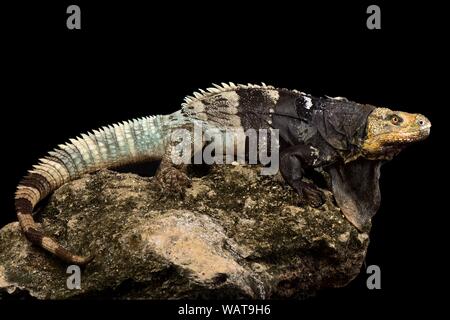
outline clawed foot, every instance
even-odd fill
[[[156,175],[156,180],[161,190],[161,196],[171,196],[184,198],[184,190],[192,185],[191,179],[182,171],[172,166],[168,166],[160,169]]]
[[[300,201],[303,203],[309,205],[313,207],[319,207],[325,203],[325,196],[322,191],[318,189],[315,185],[311,184],[312,183],[301,182],[296,190],[300,196],[302,200]]]

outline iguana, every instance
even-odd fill
[[[239,85],[223,83],[186,97],[180,110],[171,114],[145,117],[100,128],[59,146],[40,160],[20,183],[15,194],[15,204],[18,220],[27,239],[69,263],[84,265],[92,260],[93,255],[86,257],[72,254],[55,240],[43,233],[33,219],[32,213],[36,204],[62,185],[83,175],[104,168],[109,168],[149,160],[162,160],[156,175],[169,178],[162,181],[182,182],[189,178],[180,169],[170,163],[170,132],[177,128],[191,128],[193,123],[200,122],[206,127],[255,129],[270,128],[279,130],[280,171],[285,180],[302,197],[312,204],[321,205],[322,193],[315,185],[302,180],[305,168],[323,168],[331,178],[331,188],[336,201],[346,218],[360,230],[377,211],[380,203],[379,178],[382,161],[389,160],[410,143],[425,139],[430,134],[431,122],[424,116],[353,102],[341,97],[317,97],[295,90],[282,89],[267,85]]]

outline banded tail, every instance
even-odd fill
[[[69,143],[61,145],[52,151],[45,157],[40,159],[38,164],[33,167],[18,185],[15,197],[15,208],[20,225],[25,235],[28,240],[60,258],[66,262],[81,265],[85,265],[93,259],[93,255],[85,257],[73,254],[52,238],[43,233],[33,219],[32,213],[36,204],[62,185],[83,175],[104,168],[109,168],[154,159],[160,159],[164,153],[166,140],[170,135],[165,133],[174,122],[181,120],[179,112],[168,116],[158,116],[142,118],[105,127],[87,134],[82,134],[80,138],[70,139]]]

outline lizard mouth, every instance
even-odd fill
[[[424,140],[425,139],[429,136],[431,129],[431,125],[430,125],[417,130],[412,130],[399,135],[399,142],[403,142],[404,141],[406,143]]]
[[[365,143],[363,146],[363,153],[369,158],[384,156],[388,152],[393,154],[397,151],[402,150],[406,145],[424,140],[429,136],[430,132],[431,124],[427,124],[419,128],[407,131],[387,132],[376,135],[365,141]]]
[[[421,141],[425,139],[429,136],[431,129],[431,124],[427,124],[418,129],[414,129],[405,131],[391,132],[387,133],[383,133],[377,136],[375,139],[380,141],[382,144],[389,145],[399,145],[411,143]]]

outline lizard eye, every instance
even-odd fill
[[[391,117],[391,121],[394,125],[398,125],[400,122],[400,118],[398,116],[394,115]]]

